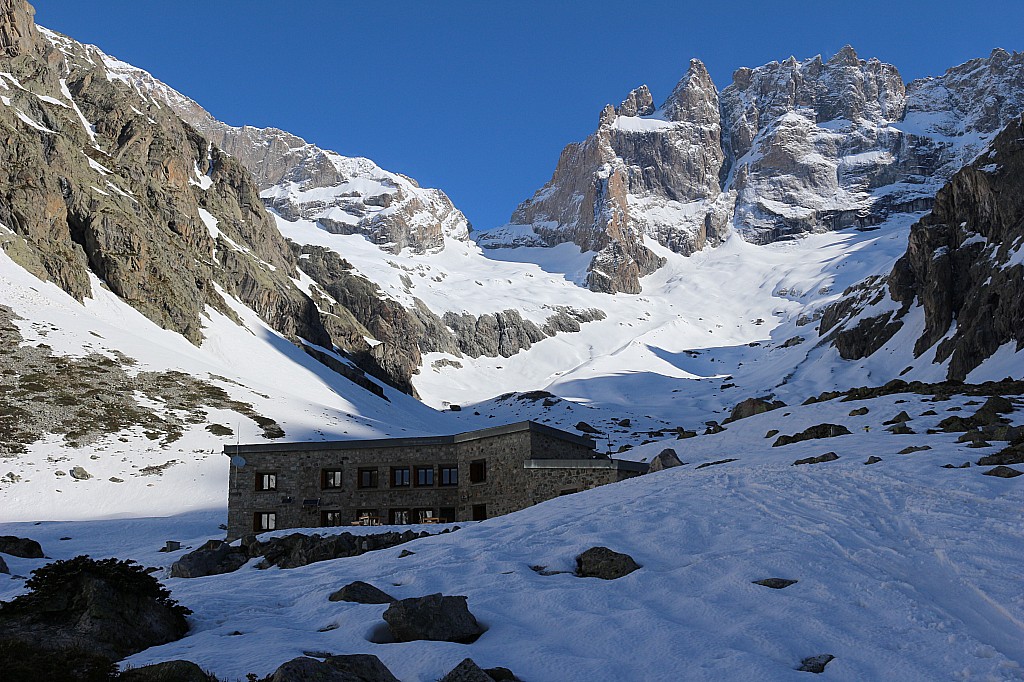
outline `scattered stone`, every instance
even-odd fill
[[[715,460],[717,461],[707,462],[703,463],[696,466],[695,469],[700,469],[708,467],[727,463],[732,462],[738,460],[735,458],[727,458],[729,459]]]
[[[984,475],[1005,478],[1013,478],[1024,474],[1024,472],[1005,466],[999,465],[988,471],[984,472]]]
[[[404,558],[406,557],[416,555],[414,554],[416,553],[406,549],[403,549],[399,555],[399,558]]]
[[[997,453],[983,457],[976,463],[981,466],[1020,464],[1024,464],[1024,445],[1017,445],[1013,446],[1009,446]]]
[[[882,461],[883,460],[879,457],[875,456],[870,456],[864,463],[865,465],[869,465],[877,463]]]
[[[509,669],[504,667],[495,667],[484,669],[484,672],[495,682],[521,682],[517,676]]]
[[[585,433],[594,434],[598,434],[601,432],[595,428],[584,421],[581,421],[576,424],[574,428],[578,431]]]
[[[771,429],[766,433],[765,438],[770,438],[776,436],[779,432],[779,430],[775,429]]]
[[[470,658],[466,658],[440,680],[440,682],[493,682],[493,679]]]
[[[648,472],[654,472],[670,468],[681,466],[682,463],[674,449],[666,448],[653,458],[650,464]]]
[[[913,453],[932,449],[931,446],[925,445],[920,446],[910,446],[903,449],[898,452],[898,454],[904,455]]]
[[[677,439],[686,439],[695,437],[698,435],[696,431],[688,430],[684,428],[680,427],[677,430]]]
[[[969,461],[957,466],[950,463],[943,465],[942,464],[942,468],[952,469],[959,468],[959,469],[968,468],[972,465]]]
[[[887,431],[893,434],[900,435],[914,435],[915,431],[909,427],[904,423],[900,422],[893,425],[888,428]]]
[[[3,558],[4,557],[0,557],[0,574],[10,574],[9,568]]]
[[[365,604],[382,604],[395,602],[396,599],[374,586],[362,581],[356,581],[347,585],[336,591],[329,596],[329,601],[336,602],[341,601]]]
[[[794,466],[798,465],[822,463],[836,460],[840,457],[834,452],[829,452],[819,456],[795,460],[792,465]]]
[[[853,417],[854,416],[861,416],[865,415],[869,413],[869,408],[865,407],[860,407],[862,408],[857,408],[849,412],[849,416]]]
[[[232,546],[221,540],[210,540],[199,548],[183,556],[171,565],[171,577],[190,578],[224,574],[235,571],[243,565],[251,558],[243,547]]]
[[[825,668],[835,657],[830,654],[821,654],[806,658],[801,661],[801,665],[798,669],[799,671],[808,672],[819,674],[824,672]]]
[[[376,656],[366,654],[345,656],[332,656],[323,661],[308,657],[295,658],[283,664],[268,678],[266,682],[399,682]]]
[[[138,668],[130,668],[122,672],[118,679],[124,682],[217,682],[217,678],[205,672],[196,664],[190,661],[176,660],[146,666]]]
[[[783,446],[794,443],[812,439],[820,439],[840,436],[843,435],[850,435],[851,431],[846,427],[842,425],[828,423],[824,423],[810,427],[792,436],[786,435],[782,435],[773,443],[773,447]]]
[[[774,589],[783,589],[798,582],[797,580],[773,577],[754,581],[752,583]]]
[[[417,598],[405,599],[393,602],[383,614],[393,637],[400,642],[406,642],[422,640],[468,643],[476,640],[484,631],[468,608],[466,596],[446,596],[439,593]]]
[[[805,341],[804,337],[800,336],[795,336],[786,340],[781,346],[783,348],[789,348],[800,344]]]
[[[606,580],[618,579],[640,568],[634,559],[627,554],[616,552],[606,547],[599,546],[588,549],[576,557],[577,570],[576,575],[580,577],[594,577]]]
[[[713,420],[706,422],[706,429],[703,435],[712,435],[720,433],[726,430],[725,427],[720,424],[716,421]]]
[[[617,421],[617,425],[624,428],[628,428],[631,424],[631,420],[629,418],[625,418]]]
[[[944,419],[939,422],[938,427],[940,430],[948,433],[957,432],[964,432],[975,429],[978,425],[972,417],[965,418],[957,415],[953,415]]]
[[[80,466],[74,466],[69,472],[70,476],[77,480],[87,480],[93,477],[87,470]]]
[[[546,566],[538,565],[531,565],[530,569],[542,576],[549,576],[561,574],[569,572],[567,571],[549,570]]]
[[[934,416],[938,414],[935,410],[929,409],[921,414],[920,416],[924,417],[925,416]]]
[[[1014,406],[1011,400],[1003,396],[991,396],[986,401],[979,411],[984,411],[1002,414],[1010,413],[1014,411]]]
[[[891,419],[883,422],[883,425],[890,425],[904,423],[912,419],[906,411],[902,411]]]
[[[745,399],[733,407],[731,411],[730,416],[726,419],[726,423],[732,422],[752,416],[781,408],[787,406],[783,401],[773,400],[767,397],[754,397]]]
[[[22,538],[15,536],[0,536],[0,552],[21,558],[44,558],[44,554],[40,545],[37,541],[27,538]]]
[[[110,477],[108,480],[113,483],[124,483],[123,479],[116,477]]]

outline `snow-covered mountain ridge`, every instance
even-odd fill
[[[633,91],[619,107],[605,107],[597,131],[584,142],[567,146],[550,181],[514,212],[509,225],[478,234],[478,242],[490,248],[527,244],[548,246],[568,241],[597,252],[589,268],[587,283],[594,290],[639,292],[639,280],[663,263],[642,245],[646,236],[682,255],[721,243],[733,226],[749,241],[762,244],[811,232],[877,224],[894,213],[927,209],[936,191],[961,167],[982,151],[989,140],[1024,108],[1024,54],[995,49],[991,55],[948,69],[943,75],[904,83],[896,67],[875,59],[861,60],[849,45],[826,61],[819,56],[803,61],[793,59],[735,71],[733,82],[719,93],[702,63],[696,60],[664,103],[657,108],[646,85]]]

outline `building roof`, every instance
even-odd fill
[[[314,450],[346,450],[370,448],[391,448],[449,444],[471,441],[525,431],[530,431],[593,449],[597,445],[592,439],[531,421],[524,421],[515,423],[450,435],[400,438],[324,441],[290,442],[256,444],[224,445],[224,453],[230,455],[250,453],[281,452],[296,452]]]

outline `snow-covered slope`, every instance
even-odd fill
[[[802,680],[801,659],[822,654],[835,656],[824,672],[825,679],[909,682],[955,679],[1016,680],[1024,678],[1024,604],[1020,600],[1017,564],[1024,547],[1018,520],[1024,492],[1019,480],[983,476],[983,468],[943,469],[991,452],[956,443],[956,434],[924,434],[946,416],[975,409],[965,397],[932,403],[929,397],[901,394],[863,401],[833,401],[764,414],[734,423],[722,434],[646,446],[652,451],[673,444],[686,466],[550,501],[530,509],[388,550],[286,570],[245,567],[237,573],[203,578],[165,580],[174,597],[194,610],[188,637],[128,658],[129,665],[188,658],[228,680],[269,673],[284,661],[308,652],[375,653],[404,682],[437,680],[467,655],[483,666],[509,666],[522,680]],[[218,534],[216,516],[192,514],[168,519],[0,526],[0,532],[32,536],[56,559],[83,553],[130,557],[165,570],[180,554],[155,551],[169,538],[194,546]],[[441,642],[377,643],[385,606],[330,602],[327,595],[352,580],[365,580],[400,598],[436,593],[467,596],[469,608],[489,630],[472,645]],[[595,544],[631,554],[642,568],[614,581],[574,577],[574,556]],[[822,422],[847,425],[853,434],[773,448],[763,434],[772,428],[788,435]],[[887,434],[881,422],[908,410],[916,435]],[[828,451],[838,453],[835,461],[797,467],[792,462]],[[799,581],[777,591],[751,583],[771,576]],[[20,592],[20,580],[0,576],[0,599]],[[12,572],[23,575],[43,561],[10,558]],[[567,572],[541,576],[532,566]],[[730,462],[697,469],[699,464],[733,458]],[[932,448],[898,455],[909,446]],[[864,407],[868,414],[849,416],[851,409]],[[866,467],[868,455],[882,458]]]

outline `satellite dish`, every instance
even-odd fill
[[[244,468],[247,462],[243,457],[237,455],[233,455],[230,459],[232,465],[239,469]]]

